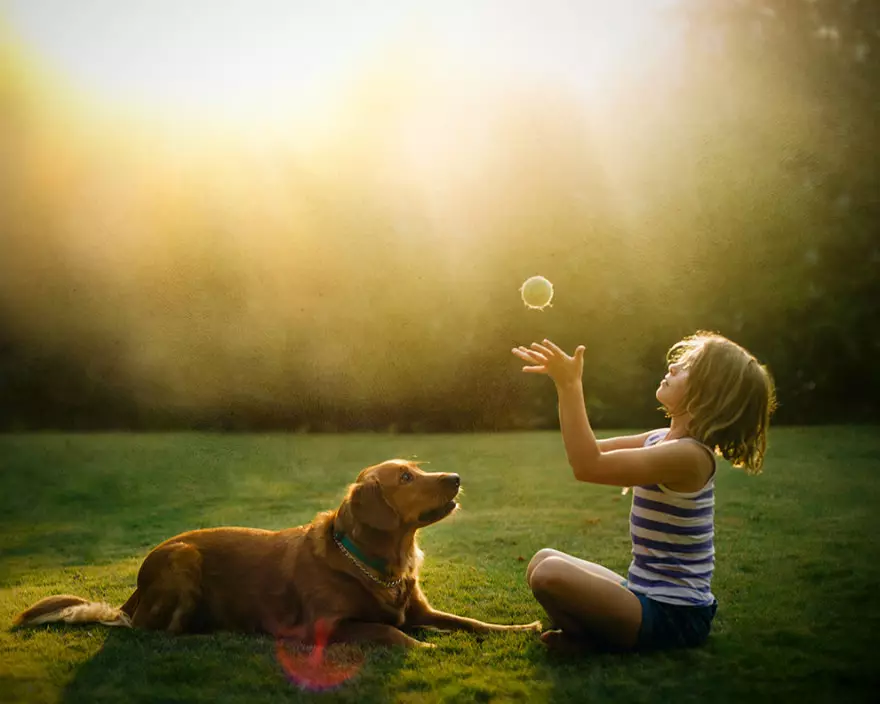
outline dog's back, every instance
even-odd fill
[[[148,553],[138,573],[136,590],[120,609],[70,595],[53,596],[36,603],[16,618],[15,626],[26,626],[52,622],[78,623],[93,622],[176,632],[203,632],[217,630],[230,630],[247,632],[268,631],[278,625],[282,613],[286,619],[297,619],[299,603],[295,575],[290,574],[310,525],[278,532],[246,528],[219,528],[191,531],[166,540]]]

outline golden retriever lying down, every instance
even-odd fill
[[[280,531],[230,527],[196,530],[178,535],[158,545],[147,555],[138,573],[136,590],[120,609],[68,595],[54,596],[41,600],[18,616],[15,625],[25,626],[60,621],[70,623],[100,622],[105,624],[185,633],[227,630],[283,635],[313,628],[320,620],[333,625],[331,642],[367,641],[381,644],[432,647],[402,632],[417,627],[474,631],[540,630],[540,622],[520,625],[497,625],[434,610],[420,588],[418,575],[423,555],[416,542],[417,530],[449,516],[456,508],[460,482],[458,474],[427,473],[405,460],[391,460],[362,470],[338,509],[318,514],[310,524]]]

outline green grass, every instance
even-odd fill
[[[67,592],[121,604],[132,591],[139,562],[152,545],[180,531],[224,524],[279,528],[307,522],[318,511],[337,506],[345,487],[363,466],[394,456],[423,459],[429,471],[457,471],[463,479],[462,511],[421,534],[424,588],[435,607],[487,620],[519,623],[544,617],[522,580],[526,561],[538,548],[550,546],[592,559],[623,573],[628,565],[628,497],[622,499],[617,489],[577,484],[568,470],[557,432],[465,435],[375,435],[45,434],[0,436],[0,623],[9,624],[16,613],[44,595]],[[718,482],[716,594],[721,604],[709,644],[698,650],[647,655],[604,655],[572,660],[549,657],[533,634],[504,634],[490,637],[426,632],[419,636],[438,645],[433,651],[367,649],[361,673],[339,689],[319,696],[324,701],[733,702],[836,702],[873,701],[879,681],[875,648],[880,626],[877,603],[880,572],[876,510],[880,504],[880,432],[872,427],[775,428],[765,474],[753,479],[722,465]],[[46,627],[15,631],[0,627],[0,701],[59,702],[294,702],[314,699],[288,683],[275,662],[272,639],[231,634],[180,637],[99,627]]]

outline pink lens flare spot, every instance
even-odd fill
[[[283,671],[290,681],[301,689],[318,692],[332,689],[340,686],[357,674],[363,664],[363,654],[348,652],[344,654],[327,649],[334,623],[327,620],[319,620],[315,623],[313,637],[309,639],[306,627],[296,629],[285,635],[281,635],[276,638],[276,656]]]

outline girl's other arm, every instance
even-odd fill
[[[602,439],[596,438],[597,445],[602,453],[623,449],[633,449],[643,447],[649,436],[653,433],[657,432],[662,429],[658,429],[632,435],[625,435]],[[564,411],[561,402],[558,407],[560,426],[562,428]]]
[[[633,449],[643,447],[649,436],[656,431],[648,431],[643,433],[632,435],[620,436],[597,440],[601,452],[604,453],[624,449]],[[621,495],[626,495],[632,487],[624,486],[621,491]]]
[[[625,449],[633,449],[643,447],[648,437],[653,433],[658,431],[648,431],[643,433],[632,435],[619,436],[603,439],[597,439],[600,451],[604,453],[616,450]]]

